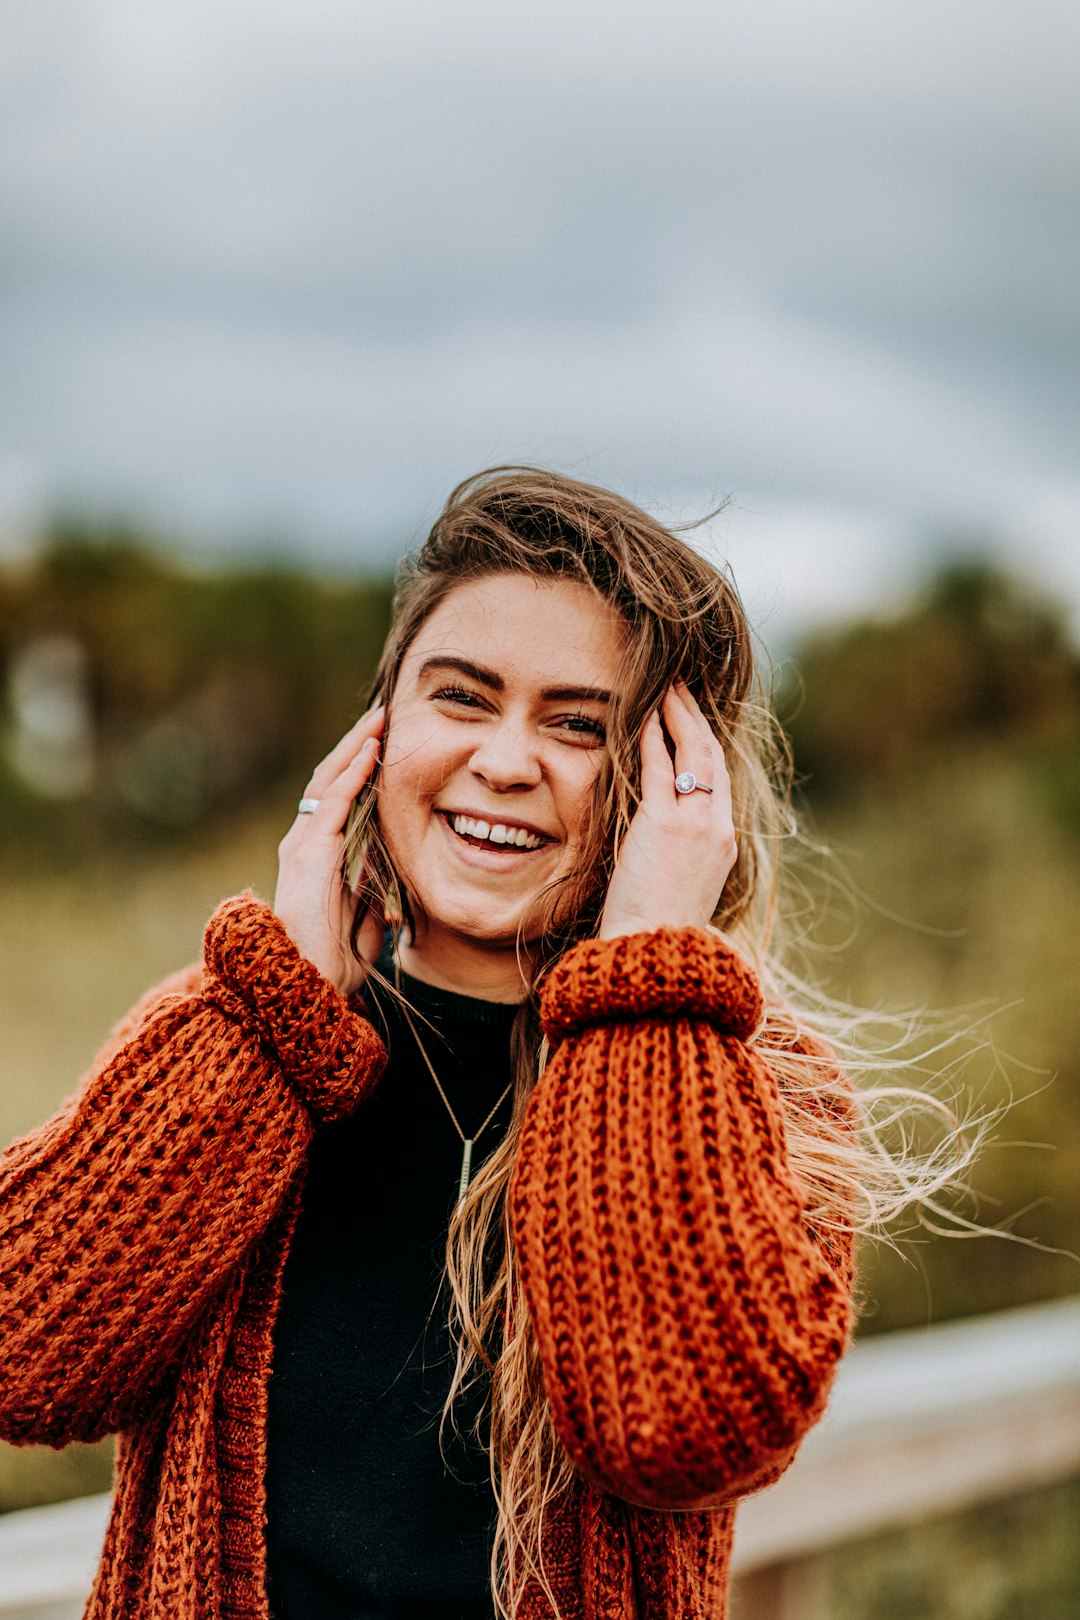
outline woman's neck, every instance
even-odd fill
[[[503,949],[450,935],[428,936],[411,943],[406,932],[397,939],[394,955],[402,970],[417,980],[435,987],[489,1002],[520,1003],[527,993],[527,981],[521,968],[528,969],[528,953],[523,948],[520,966],[517,948],[511,945]]]

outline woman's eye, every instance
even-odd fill
[[[432,699],[456,703],[471,707],[478,706],[481,700],[475,692],[461,687],[449,686],[438,690],[432,693]]]
[[[606,728],[603,722],[583,714],[563,716],[560,723],[572,732],[585,737],[593,737],[600,741],[606,740]]]
[[[602,742],[606,740],[606,726],[602,721],[581,713],[555,717],[550,723],[577,738],[588,741]],[[484,698],[473,690],[459,686],[449,685],[431,692],[431,701],[443,702],[471,709],[485,708]]]

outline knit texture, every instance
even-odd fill
[[[557,1430],[576,1468],[575,1486],[546,1519],[544,1564],[564,1620],[715,1620],[725,1612],[734,1500],[777,1476],[822,1408],[849,1326],[850,1256],[830,1266],[805,1229],[801,1196],[786,1166],[783,1110],[772,1075],[745,1041],[762,1016],[754,976],[718,938],[696,930],[661,931],[575,946],[547,979],[541,1010],[554,1051],[530,1100],[509,1196],[513,1234]],[[11,1441],[59,1444],[121,1432],[113,1508],[88,1620],[268,1620],[265,1562],[266,1417],[274,1322],[313,1129],[348,1112],[378,1080],[386,1057],[373,1027],[300,956],[269,907],[248,894],[224,903],[207,928],[203,963],[148,997],[117,1032],[76,1097],[51,1123],[13,1145],[0,1163],[0,1434]],[[523,1620],[552,1620],[547,1598],[530,1585]]]
[[[557,1432],[576,1466],[597,1488],[636,1504],[659,1509],[713,1507],[774,1479],[823,1407],[829,1376],[846,1343],[849,1292],[803,1228],[802,1200],[786,1166],[783,1111],[772,1075],[742,1039],[761,1020],[761,997],[748,967],[706,932],[663,930],[578,946],[564,957],[545,988],[541,1013],[548,1038],[574,1034],[558,1046],[529,1103],[510,1191],[511,1222]],[[602,986],[609,981],[622,1017],[599,1020]],[[691,1015],[674,1016],[681,986]]]

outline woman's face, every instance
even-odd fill
[[[514,573],[490,576],[455,587],[423,625],[403,660],[389,715],[378,789],[379,818],[394,861],[415,906],[418,946],[429,959],[437,957],[441,943],[506,949],[526,921],[525,940],[536,930],[530,906],[543,887],[574,870],[594,781],[606,751],[606,721],[617,676],[622,620],[583,584]]]

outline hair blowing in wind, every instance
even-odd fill
[[[876,1232],[910,1204],[937,1209],[937,1197],[960,1179],[976,1144],[932,1095],[882,1082],[890,1067],[861,1050],[859,1015],[830,1006],[789,971],[781,859],[799,841],[789,798],[790,759],[760,680],[750,628],[732,580],[680,537],[624,498],[585,483],[528,467],[499,467],[479,474],[454,489],[423,547],[399,571],[392,628],[371,691],[391,715],[402,660],[423,624],[458,585],[505,573],[582,583],[618,614],[624,631],[619,683],[575,870],[541,892],[528,927],[530,986],[513,1028],[514,1110],[509,1132],[476,1174],[450,1224],[446,1254],[457,1361],[442,1424],[454,1423],[456,1397],[477,1380],[487,1389],[477,1432],[488,1448],[497,1510],[491,1584],[500,1615],[514,1616],[526,1581],[538,1581],[558,1610],[541,1566],[541,1525],[573,1483],[573,1469],[555,1430],[544,1388],[537,1342],[519,1282],[506,1198],[527,1104],[547,1056],[537,1013],[543,977],[572,943],[595,936],[609,881],[640,796],[639,738],[643,724],[676,678],[684,679],[726,753],[737,841],[736,860],[711,923],[758,974],[765,1012],[750,1040],[780,1080],[789,1161],[806,1197],[806,1219],[827,1251],[831,1232]],[[408,930],[422,924],[394,862],[371,794],[351,827],[349,857],[372,910]],[[920,1116],[937,1123],[928,1148],[915,1151]]]

